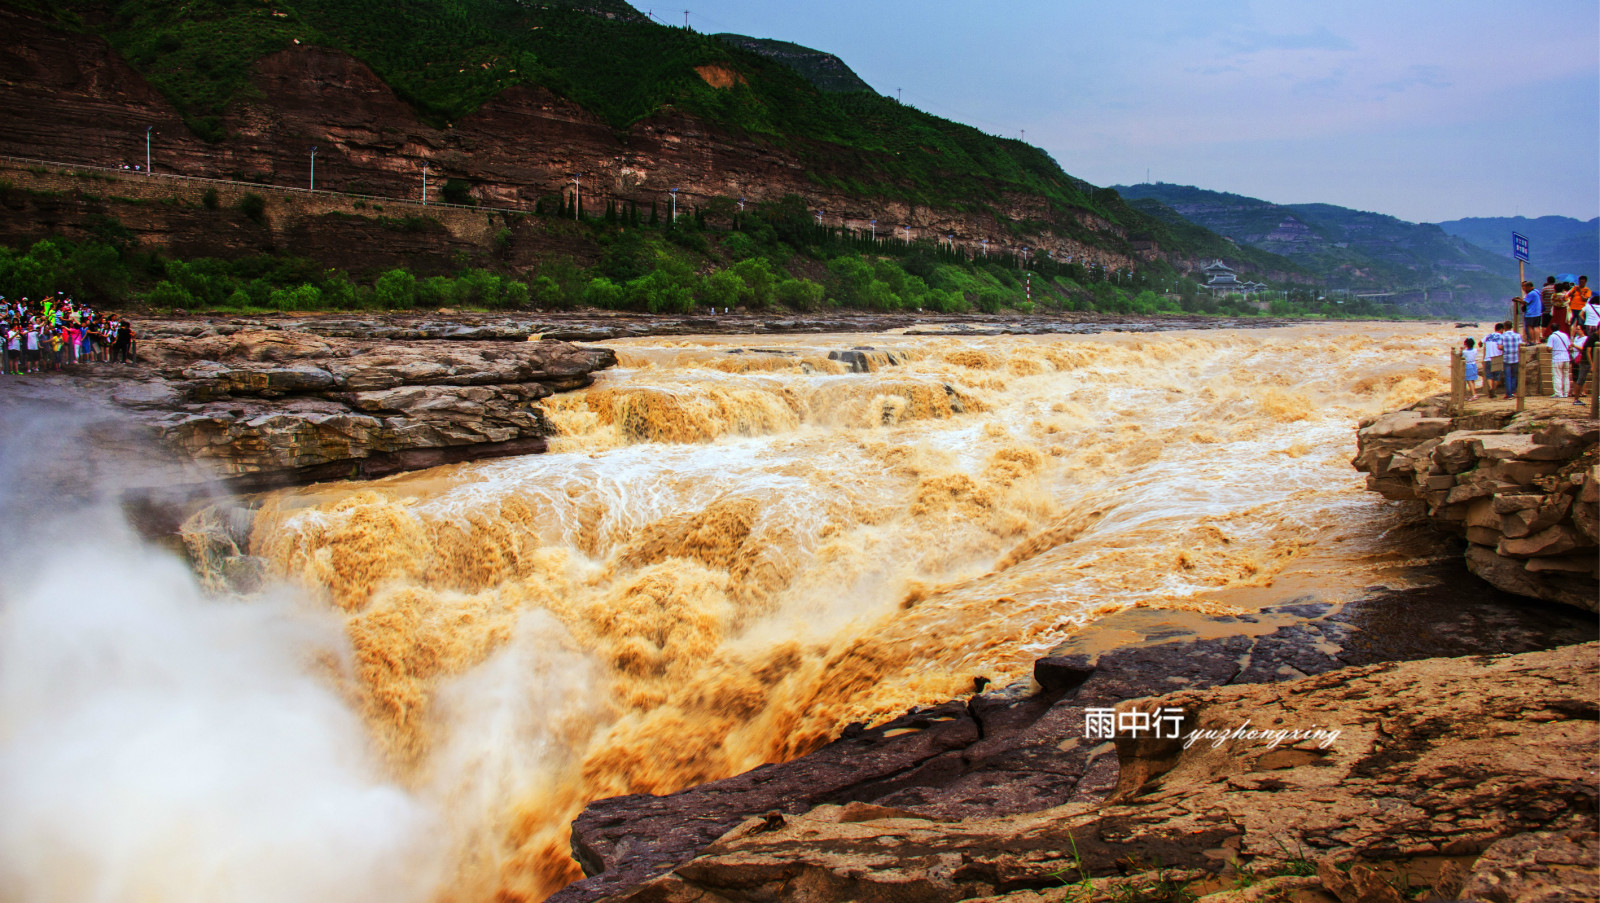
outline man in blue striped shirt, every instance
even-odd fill
[[[1506,331],[1502,332],[1500,339],[1505,365],[1507,398],[1512,397],[1517,393],[1518,385],[1520,353],[1520,346],[1523,342],[1522,336],[1507,323]]]

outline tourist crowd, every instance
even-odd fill
[[[1461,354],[1465,361],[1467,388],[1473,398],[1477,397],[1480,372],[1485,394],[1492,399],[1498,387],[1507,399],[1517,393],[1520,363],[1528,345],[1547,345],[1550,349],[1553,391],[1557,397],[1570,397],[1580,404],[1596,361],[1596,341],[1600,334],[1600,307],[1587,283],[1587,276],[1580,276],[1576,285],[1558,282],[1552,275],[1543,288],[1535,289],[1533,282],[1522,282],[1523,295],[1513,300],[1522,315],[1524,328],[1519,332],[1512,322],[1500,322],[1480,343],[1470,337],[1463,342]]]
[[[59,370],[69,365],[99,362],[132,363],[136,361],[137,348],[135,331],[125,318],[94,310],[85,304],[59,294],[38,300],[0,298],[0,372],[9,375]]]

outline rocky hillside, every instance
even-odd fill
[[[724,33],[715,36],[735,46],[778,60],[793,69],[819,90],[827,92],[842,93],[861,91],[871,92],[873,88],[862,79],[840,58],[832,54],[784,41]]]
[[[156,0],[111,4],[88,0],[46,5],[4,0],[0,16],[12,52],[0,56],[0,153],[105,166],[143,165],[148,128],[154,170],[294,187],[308,185],[314,145],[317,188],[418,199],[426,166],[435,196],[529,211],[542,201],[554,206],[579,174],[588,210],[619,200],[667,208],[675,188],[680,208],[799,195],[831,226],[865,229],[871,219],[924,240],[953,236],[954,244],[1032,248],[1121,268],[1161,254],[1181,263],[1203,254],[1185,235],[1068,175],[1043,150],[932,116],[868,92],[822,93],[784,63],[718,39],[628,16],[625,4],[524,4],[495,0],[414,0],[402,17],[380,4],[302,0],[265,7],[242,0],[222,0],[182,12]]]
[[[1114,186],[1119,193],[1145,212],[1170,219],[1180,217],[1225,236],[1242,245],[1291,259],[1333,288],[1362,292],[1398,293],[1398,300],[1446,300],[1472,305],[1494,303],[1514,289],[1515,265],[1433,225],[1411,223],[1388,216],[1324,204],[1278,204],[1256,198],[1165,183]]]

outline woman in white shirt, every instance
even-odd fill
[[[1572,341],[1568,331],[1554,330],[1546,340],[1551,351],[1554,395],[1558,397],[1566,397],[1571,394],[1571,382],[1570,378]]]

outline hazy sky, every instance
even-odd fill
[[[672,8],[634,0],[637,7],[679,24],[686,6],[695,29],[780,38],[835,53],[884,95],[903,87],[905,102],[996,134],[1019,135],[1049,151],[1069,173],[1100,185],[1152,180],[1198,185],[1287,203],[1327,202],[1424,222],[1466,217],[1558,214],[1588,219],[1600,213],[1600,5],[1593,0],[1431,0],[1341,0],[1334,2],[1223,0],[1131,0],[1121,3],[1033,0],[959,3],[937,0],[688,0]]]

